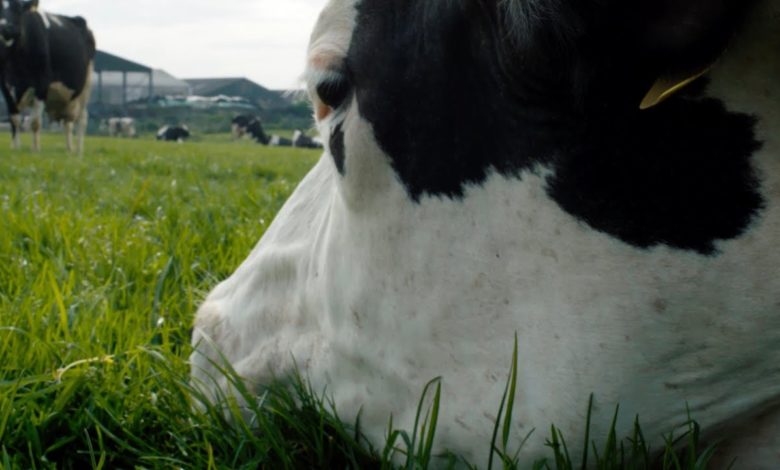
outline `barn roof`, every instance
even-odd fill
[[[200,96],[215,96],[222,95],[243,97],[263,108],[270,109],[289,106],[289,101],[284,98],[281,94],[270,90],[244,77],[232,77],[228,78],[204,78],[184,79],[189,83],[192,88],[192,94]]]
[[[149,67],[129,60],[104,51],[98,50],[96,53],[94,61],[94,68],[96,72],[106,72],[110,71],[121,72],[140,72],[149,73],[153,70]]]

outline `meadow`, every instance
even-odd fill
[[[272,387],[259,399],[253,426],[230,418],[232,407],[194,411],[192,404],[199,398],[188,385],[191,322],[200,300],[218,281],[228,276],[248,254],[303,175],[319,157],[319,151],[265,147],[218,136],[180,145],[143,139],[123,140],[89,137],[83,159],[65,154],[61,135],[44,135],[43,152],[11,151],[8,136],[0,136],[0,469],[95,468],[373,468],[471,465],[451,455],[443,459],[429,455],[440,405],[434,381],[428,391],[430,408],[422,410],[419,430],[391,430],[385,449],[370,449],[353,424],[339,422],[325,398],[309,390],[303,377],[291,388]],[[622,442],[612,435],[607,448],[592,450],[589,462],[602,468],[648,468],[653,465],[638,428],[630,440]],[[689,422],[677,438],[692,444],[680,454],[673,453],[674,436],[662,458],[663,468],[704,468],[712,449],[697,449],[697,426]],[[550,434],[550,458],[534,468],[572,468],[581,466],[580,456],[568,456],[565,443],[552,427]],[[516,457],[503,452],[509,440],[521,441],[522,437],[509,436],[499,421],[496,426],[495,455],[487,467],[512,468]],[[507,399],[495,406],[511,417],[514,370],[508,366]]]

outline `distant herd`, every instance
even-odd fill
[[[253,114],[242,114],[233,118],[231,122],[231,127],[233,139],[237,140],[247,136],[259,143],[270,146],[281,146],[320,149],[324,146],[319,138],[307,136],[302,130],[295,130],[291,139],[275,135],[268,136],[264,130],[260,118]]]
[[[27,126],[33,133],[33,150],[40,150],[40,134],[45,110],[50,122],[60,122],[65,130],[68,151],[83,154],[84,141],[88,120],[87,103],[90,95],[93,63],[96,52],[95,39],[84,18],[53,14],[39,9],[39,0],[2,0],[0,4],[0,88],[8,110],[13,148],[21,148],[20,131]],[[322,142],[306,135],[302,130],[296,130],[291,138],[265,134],[259,116],[244,113],[232,119],[231,124],[234,140],[247,135],[257,142],[265,145],[310,148],[323,148]],[[131,138],[137,136],[135,120],[129,116],[103,118],[99,128],[110,136]],[[186,125],[160,127],[156,135],[157,140],[182,142],[192,136]],[[29,109],[29,125],[22,113]],[[75,127],[78,142],[74,148],[73,137]]]
[[[308,137],[303,130],[297,129],[293,132],[292,139],[274,134],[269,136],[265,132],[259,117],[253,114],[241,114],[234,117],[231,121],[231,130],[233,141],[248,137],[256,142],[267,146],[290,147],[317,149],[322,149],[323,145],[319,137]],[[111,118],[105,122],[110,136],[135,137],[135,127],[133,118]],[[156,135],[156,140],[182,142],[191,137],[191,133],[187,125],[181,124],[173,126],[165,125],[159,129]]]

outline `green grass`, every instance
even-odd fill
[[[0,469],[57,468],[300,468],[391,467],[391,461],[408,469],[459,461],[455,456],[431,456],[439,410],[446,410],[446,403],[440,403],[438,382],[432,381],[422,394],[418,425],[412,430],[389,429],[387,447],[372,450],[359,433],[359,423],[341,423],[326,398],[312,393],[302,378],[290,388],[272,387],[258,401],[236,383],[256,406],[252,425],[242,422],[234,400],[200,413],[192,410],[199,397],[188,385],[189,340],[192,317],[204,294],[243,260],[301,178],[319,157],[316,151],[268,148],[246,142],[230,143],[223,136],[180,145],[143,140],[88,139],[86,158],[66,156],[61,135],[44,135],[44,152],[10,151],[7,136],[0,137]],[[639,429],[624,442],[613,435],[606,449],[592,449],[590,462],[600,461],[599,468],[648,468],[651,462]],[[510,436],[507,424],[512,414],[517,365],[515,356],[493,443],[496,450],[489,467],[513,468],[518,456],[508,453],[524,436]],[[564,439],[554,427],[550,432],[550,458],[537,468],[576,468],[581,462],[568,457]],[[667,468],[702,468],[710,450],[695,452],[688,454],[666,454]],[[698,430],[690,423],[683,434],[693,442]]]

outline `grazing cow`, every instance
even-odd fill
[[[251,114],[242,114],[234,117],[231,121],[231,127],[232,135],[234,139],[239,139],[247,134],[247,129],[250,123],[258,119],[257,115]]]
[[[295,130],[293,134],[292,143],[294,147],[314,149],[319,149],[323,148],[323,145],[312,137],[306,136],[304,132],[300,130]]]
[[[277,135],[272,135],[266,145],[273,146],[288,147],[309,148],[314,149],[323,148],[322,143],[310,137],[306,136],[304,132],[300,130],[295,130],[291,139]]]
[[[293,142],[292,139],[277,135],[272,135],[269,140],[268,145],[270,146],[289,147],[293,146]]]
[[[251,136],[256,142],[268,145],[271,139],[265,133],[260,118],[254,115],[246,114],[237,116],[231,121],[231,125],[234,139],[239,139],[246,135]]]
[[[167,141],[173,141],[181,143],[192,135],[186,125],[170,126],[165,125],[159,129],[156,135],[156,140]]]
[[[307,78],[325,151],[241,266],[208,295],[195,317],[192,381],[212,397],[231,388],[216,366],[226,359],[254,392],[299,367],[316,390],[327,390],[343,419],[352,420],[361,410],[360,427],[376,444],[381,441],[391,414],[395,426],[411,429],[423,384],[441,376],[442,394],[436,444],[485,464],[516,332],[519,346],[516,398],[511,426],[515,446],[532,431],[520,455],[522,468],[542,454],[551,422],[563,431],[573,457],[580,455],[588,396],[594,394],[591,435],[600,449],[618,402],[617,434],[627,436],[638,416],[651,449],[662,448],[662,437],[690,414],[699,422],[704,440],[720,439],[722,463],[738,455],[737,468],[780,468],[780,22],[780,0],[604,0],[524,0],[444,1],[330,0],[312,33]]]
[[[83,154],[83,141],[88,119],[87,104],[90,93],[92,64],[95,54],[95,40],[84,19],[53,14],[39,10],[37,1],[23,3],[19,0],[8,0],[0,3],[0,15],[4,20],[2,35],[9,50],[4,70],[4,79],[8,92],[15,148],[20,146],[19,135],[15,130],[19,125],[21,110],[29,107],[33,109],[33,150],[40,150],[40,131],[43,111],[46,110],[50,120],[64,122],[68,151],[73,151],[72,138],[74,123],[78,124],[78,153]]]
[[[114,137],[121,137],[132,138],[136,137],[135,119],[128,117],[113,117],[107,119],[106,123],[109,136]]]

